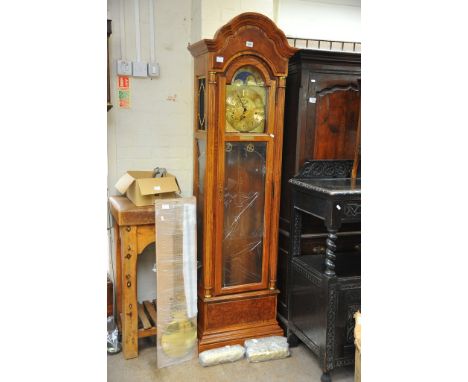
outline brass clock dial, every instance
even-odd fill
[[[265,119],[265,107],[263,99],[258,91],[249,86],[231,86],[227,93],[226,102],[226,119],[233,129],[240,132],[250,132],[255,131],[261,128],[262,133]]]

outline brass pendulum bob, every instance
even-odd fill
[[[189,320],[184,312],[176,312],[174,315],[174,320],[167,325],[161,339],[161,345],[164,353],[170,357],[182,357],[191,351],[197,339],[197,330],[194,324]]]

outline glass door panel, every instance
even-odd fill
[[[224,218],[222,252],[222,287],[229,287],[253,283],[260,283],[262,279],[264,224],[265,191],[266,179],[266,164],[267,142],[225,142],[224,209]]]

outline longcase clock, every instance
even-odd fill
[[[283,334],[276,319],[277,290],[276,285],[277,251],[284,101],[288,59],[297,50],[290,47],[284,34],[269,18],[257,13],[245,13],[236,17],[216,32],[214,39],[200,41],[188,47],[194,58],[195,115],[194,120],[194,192],[197,198],[198,242],[198,255],[201,266],[198,285],[199,307],[198,334],[200,351],[230,344],[242,343],[247,338]]]

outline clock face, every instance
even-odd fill
[[[247,86],[231,86],[227,93],[226,102],[226,117],[229,124],[235,131],[244,132],[256,132],[260,129],[262,133],[264,129],[265,113],[265,107],[263,97],[253,87]]]
[[[232,78],[232,83],[226,87],[226,132],[240,132],[263,133],[265,129],[265,109],[266,89],[260,72],[254,66],[246,66],[238,70]]]

